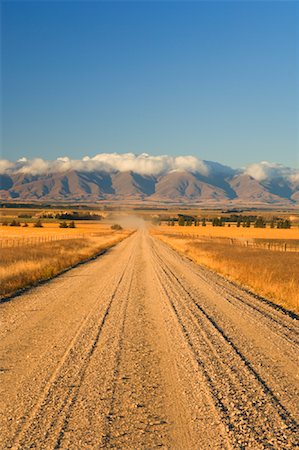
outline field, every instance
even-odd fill
[[[1,373],[0,396],[4,408],[0,423],[0,434],[4,448],[26,449],[39,447],[48,448],[139,448],[203,449],[260,448],[295,448],[296,440],[293,423],[298,417],[296,390],[297,323],[292,316],[230,283],[200,265],[191,262],[150,234],[147,227],[141,225],[138,230],[99,258],[79,266],[0,305],[2,321],[0,331]],[[55,255],[55,265],[67,255],[88,250],[81,245],[81,238],[57,241],[34,246],[42,252],[33,256],[34,260]],[[104,246],[108,239],[118,239],[118,234],[105,236]],[[18,254],[19,248],[10,249],[10,254]]]
[[[59,228],[59,223],[46,223],[40,228],[35,228],[31,223],[27,228],[4,226],[0,227],[0,273],[1,281],[0,298],[11,294],[20,289],[31,285],[40,280],[50,278],[63,270],[91,257],[112,246],[119,242],[130,234],[131,230],[113,231],[110,224],[92,223],[77,223],[75,228]]]
[[[290,240],[299,240],[299,227],[293,227],[290,229],[272,229],[268,227],[266,228],[255,228],[252,226],[248,228],[242,226],[238,227],[234,224],[230,227],[226,226],[220,227],[213,227],[209,222],[206,227],[198,226],[199,227],[191,226],[178,226],[170,227],[166,225],[159,226],[159,229],[164,233],[178,233],[184,236],[199,236],[215,238],[215,237],[228,238],[240,238],[248,240],[253,239],[266,239],[273,240],[271,239]]]
[[[176,227],[161,226],[153,229],[151,233],[181,253],[188,256],[196,262],[216,271],[231,280],[237,282],[243,286],[252,290],[257,294],[265,296],[280,305],[297,312],[299,311],[299,229],[295,228],[285,230],[277,229],[239,228],[235,226],[227,227],[212,227],[208,223],[207,227]]]
[[[206,211],[207,227],[160,225],[175,215],[174,211],[129,211],[105,211],[100,220],[74,220],[75,228],[69,228],[71,220],[66,220],[67,227],[49,211],[22,210],[21,215],[17,208],[6,212],[3,222],[27,221],[28,227],[0,225],[1,322],[0,327],[0,441],[3,447],[21,450],[29,448],[120,448],[125,450],[149,448],[190,449],[279,449],[296,448],[296,425],[298,419],[298,328],[299,256],[298,216],[292,223],[292,229],[269,229],[246,228],[234,226],[211,227],[210,220],[218,214]],[[43,227],[35,227],[40,218]]]

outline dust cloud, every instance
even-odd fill
[[[148,225],[145,220],[141,217],[136,215],[127,215],[113,214],[107,218],[108,222],[112,224],[112,223],[116,223],[120,225],[124,228],[142,229],[143,228],[147,227]]]

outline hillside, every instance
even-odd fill
[[[239,170],[208,161],[199,161],[196,166],[187,156],[190,167],[186,167],[186,160],[177,162],[172,166],[158,170],[141,169],[135,165],[135,170],[125,170],[121,167],[106,167],[102,169],[95,165],[82,165],[76,168],[71,165],[57,165],[57,159],[55,164],[40,172],[25,164],[11,167],[1,172],[0,179],[0,199],[4,201],[14,200],[23,201],[67,201],[86,202],[117,201],[159,203],[186,203],[212,205],[228,205],[235,206],[240,205],[261,206],[265,205],[282,206],[295,206],[299,204],[299,190],[298,175],[286,176],[279,171],[273,174],[273,168],[270,176],[255,176],[251,174],[252,170]]]

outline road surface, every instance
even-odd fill
[[[0,363],[1,399],[1,423],[0,428],[2,448],[30,449],[95,449],[106,448],[129,449],[255,449],[289,449],[297,447],[298,395],[298,322],[290,316],[186,259],[141,229],[98,259],[69,271],[57,278],[1,305]]]

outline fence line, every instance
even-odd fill
[[[4,238],[0,238],[0,248],[12,248],[31,245],[36,245],[56,241],[70,239],[79,239],[86,238],[86,236],[92,236],[89,234],[83,233],[81,234],[65,234],[34,236],[24,237]]]
[[[267,250],[273,251],[292,252],[299,252],[299,242],[295,244],[292,242],[284,241],[280,242],[268,240],[264,242],[259,241],[259,238],[254,238],[250,239],[242,238],[219,237],[207,236],[203,236],[195,234],[169,233],[170,236],[178,237],[186,239],[196,239],[200,242],[210,242],[212,241],[216,243],[227,243],[231,245],[235,245],[242,246],[250,248],[261,248]]]

